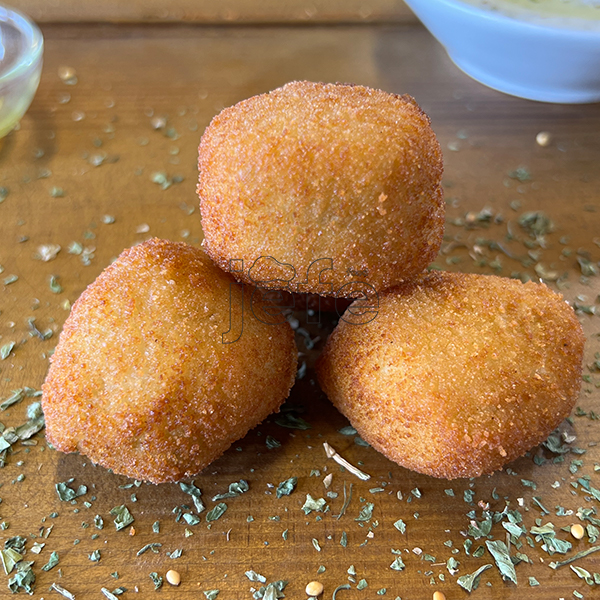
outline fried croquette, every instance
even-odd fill
[[[330,337],[317,365],[320,384],[332,402],[348,419],[365,440],[390,459],[407,468],[440,478],[472,477],[493,472],[543,441],[571,412],[580,388],[584,339],[582,329],[570,305],[543,284],[526,283],[494,276],[433,272],[381,294],[378,314],[368,324],[352,325],[343,318]]]
[[[65,324],[43,388],[42,406],[45,414],[47,439],[58,451],[83,453],[96,463],[130,477],[155,483],[181,480],[199,472],[282,404],[294,381],[297,357],[293,333],[287,322],[277,323],[243,308],[251,306],[251,293],[214,265],[202,250],[183,244],[154,239],[126,250],[88,287],[74,305]]]
[[[356,297],[351,280],[365,281],[378,292],[422,272],[436,256],[443,238],[444,208],[441,180],[443,167],[440,147],[426,115],[409,95],[399,96],[357,85],[303,82],[293,82],[269,93],[252,97],[220,112],[205,130],[199,148],[199,193],[205,250],[220,267],[233,273],[236,279],[269,288],[339,297]]]

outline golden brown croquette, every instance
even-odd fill
[[[353,325],[342,319],[330,337],[317,368],[322,389],[368,443],[395,462],[410,469],[442,478],[472,477],[495,471],[544,440],[571,412],[580,388],[584,335],[571,307],[558,295],[544,285],[482,275],[433,272],[381,294],[377,316],[367,324]]]
[[[119,474],[156,483],[181,480],[199,472],[282,404],[294,381],[297,357],[293,333],[287,322],[272,325],[257,319],[249,309],[252,294],[215,266],[202,250],[183,244],[154,239],[126,250],[88,287],[75,304],[65,324],[42,391],[47,438],[55,448],[64,452],[79,452]],[[242,315],[242,294],[246,308]]]
[[[357,85],[292,82],[269,93],[252,97],[220,112],[205,130],[199,148],[199,193],[205,250],[222,269],[234,272],[236,279],[270,288],[340,297],[352,297],[353,289],[345,284],[356,279],[368,282],[377,292],[418,274],[435,258],[443,238],[444,208],[441,185],[442,155],[428,118],[410,96],[399,96]]]

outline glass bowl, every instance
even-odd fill
[[[0,139],[13,129],[28,109],[38,86],[42,67],[43,45],[43,37],[37,26],[25,16],[14,10],[0,5]]]

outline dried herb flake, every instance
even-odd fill
[[[134,518],[128,509],[125,505],[121,505],[115,507],[110,510],[110,514],[114,517],[114,523],[117,531],[121,530],[128,526],[134,522]]]
[[[219,503],[211,510],[207,513],[206,517],[206,521],[211,522],[219,519],[226,511],[228,507],[225,503]]]
[[[293,492],[296,486],[297,482],[297,477],[292,477],[282,482],[278,485],[276,492],[276,496],[278,499],[285,495],[288,496]]]
[[[499,570],[503,578],[503,579],[512,581],[513,583],[517,584],[517,575],[507,547],[503,541],[499,540],[492,541],[486,540],[486,545],[489,551],[492,555]]]
[[[180,482],[180,489],[185,493],[191,496],[195,506],[197,512],[201,513],[206,509],[201,499],[202,491],[196,486],[195,486],[193,481],[189,484],[184,482]]]
[[[48,571],[58,565],[59,561],[59,556],[57,552],[53,551],[50,556],[48,561],[45,565],[41,567],[43,571]]]
[[[214,501],[236,497],[248,491],[249,487],[248,483],[244,480],[240,480],[239,482],[230,483],[229,487],[228,492],[222,494],[218,494],[213,497],[211,501]]]
[[[470,592],[478,587],[479,583],[479,578],[482,573],[486,570],[492,568],[492,564],[486,564],[478,569],[473,573],[461,576],[457,579],[457,583],[462,587],[468,592]]]
[[[148,575],[152,580],[154,584],[154,589],[156,590],[160,589],[163,583],[163,577],[159,576],[157,572],[152,572]]]
[[[372,517],[374,507],[374,503],[367,502],[360,511],[359,516],[354,520],[360,522],[364,522],[369,521]]]
[[[245,572],[246,577],[251,581],[254,582],[266,583],[266,577],[257,573],[253,570],[250,570]]]
[[[312,512],[312,511],[323,512],[326,505],[326,500],[323,498],[313,499],[311,495],[307,494],[306,500],[302,508],[306,516]]]

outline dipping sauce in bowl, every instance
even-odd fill
[[[467,3],[492,11],[496,11],[507,16],[524,20],[542,25],[580,29],[588,29],[600,31],[600,0],[462,0]]]
[[[468,75],[491,88],[516,96],[533,100],[561,103],[583,103],[600,101],[600,0],[405,0],[422,22],[445,48],[453,62]]]
[[[42,67],[43,41],[42,35],[37,26],[24,16],[16,11],[0,6],[0,138],[4,136],[14,128],[28,108],[38,87]]]

